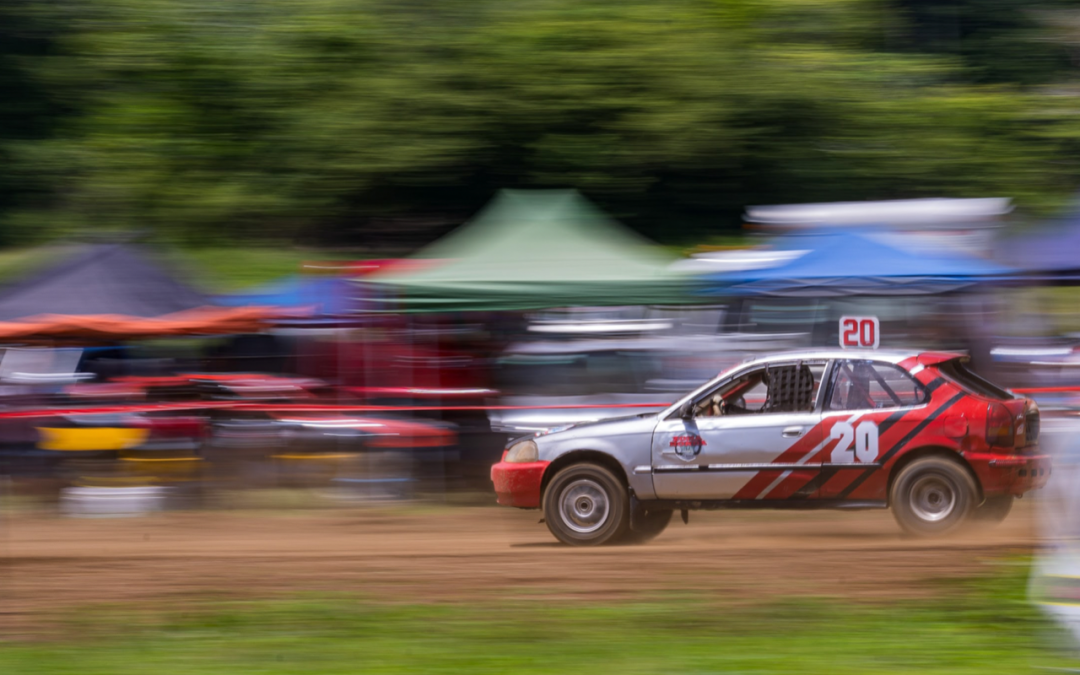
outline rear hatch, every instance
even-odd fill
[[[958,356],[935,364],[940,373],[969,393],[988,401],[988,417],[994,417],[994,406],[1000,406],[1007,410],[1014,437],[1014,447],[1021,448],[1035,445],[1038,441],[1040,429],[1040,418],[1038,408],[1033,400],[1016,396],[982,378],[967,367],[968,357]]]

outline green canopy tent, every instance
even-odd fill
[[[430,263],[388,271],[365,279],[405,311],[482,311],[535,309],[568,306],[671,304],[688,300],[686,275],[669,269],[672,260],[649,242],[603,214],[575,191],[527,191],[503,190],[477,217],[412,257]]]

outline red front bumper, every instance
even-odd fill
[[[986,453],[963,453],[979,478],[985,496],[1013,495],[1020,496],[1029,491],[1043,488],[1051,475],[1052,464],[1050,455],[1002,455]]]
[[[491,473],[491,479],[494,485],[498,503],[502,505],[524,508],[539,508],[541,484],[544,472],[550,463],[546,461],[515,463],[500,462],[492,466]]]

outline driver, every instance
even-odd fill
[[[717,417],[725,415],[744,414],[751,412],[746,406],[741,396],[733,397],[729,400],[724,398],[720,393],[716,393],[710,398],[702,408],[702,412],[703,416]]]
[[[724,400],[721,404],[721,414],[725,415],[746,414],[751,412],[745,405],[745,401],[741,395],[730,400]]]
[[[707,415],[713,417],[721,416],[723,413],[723,398],[721,394],[715,393],[711,398],[706,407]]]

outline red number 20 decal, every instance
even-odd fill
[[[840,347],[845,348],[877,348],[879,344],[879,322],[877,317],[858,317],[846,316],[840,318]]]

